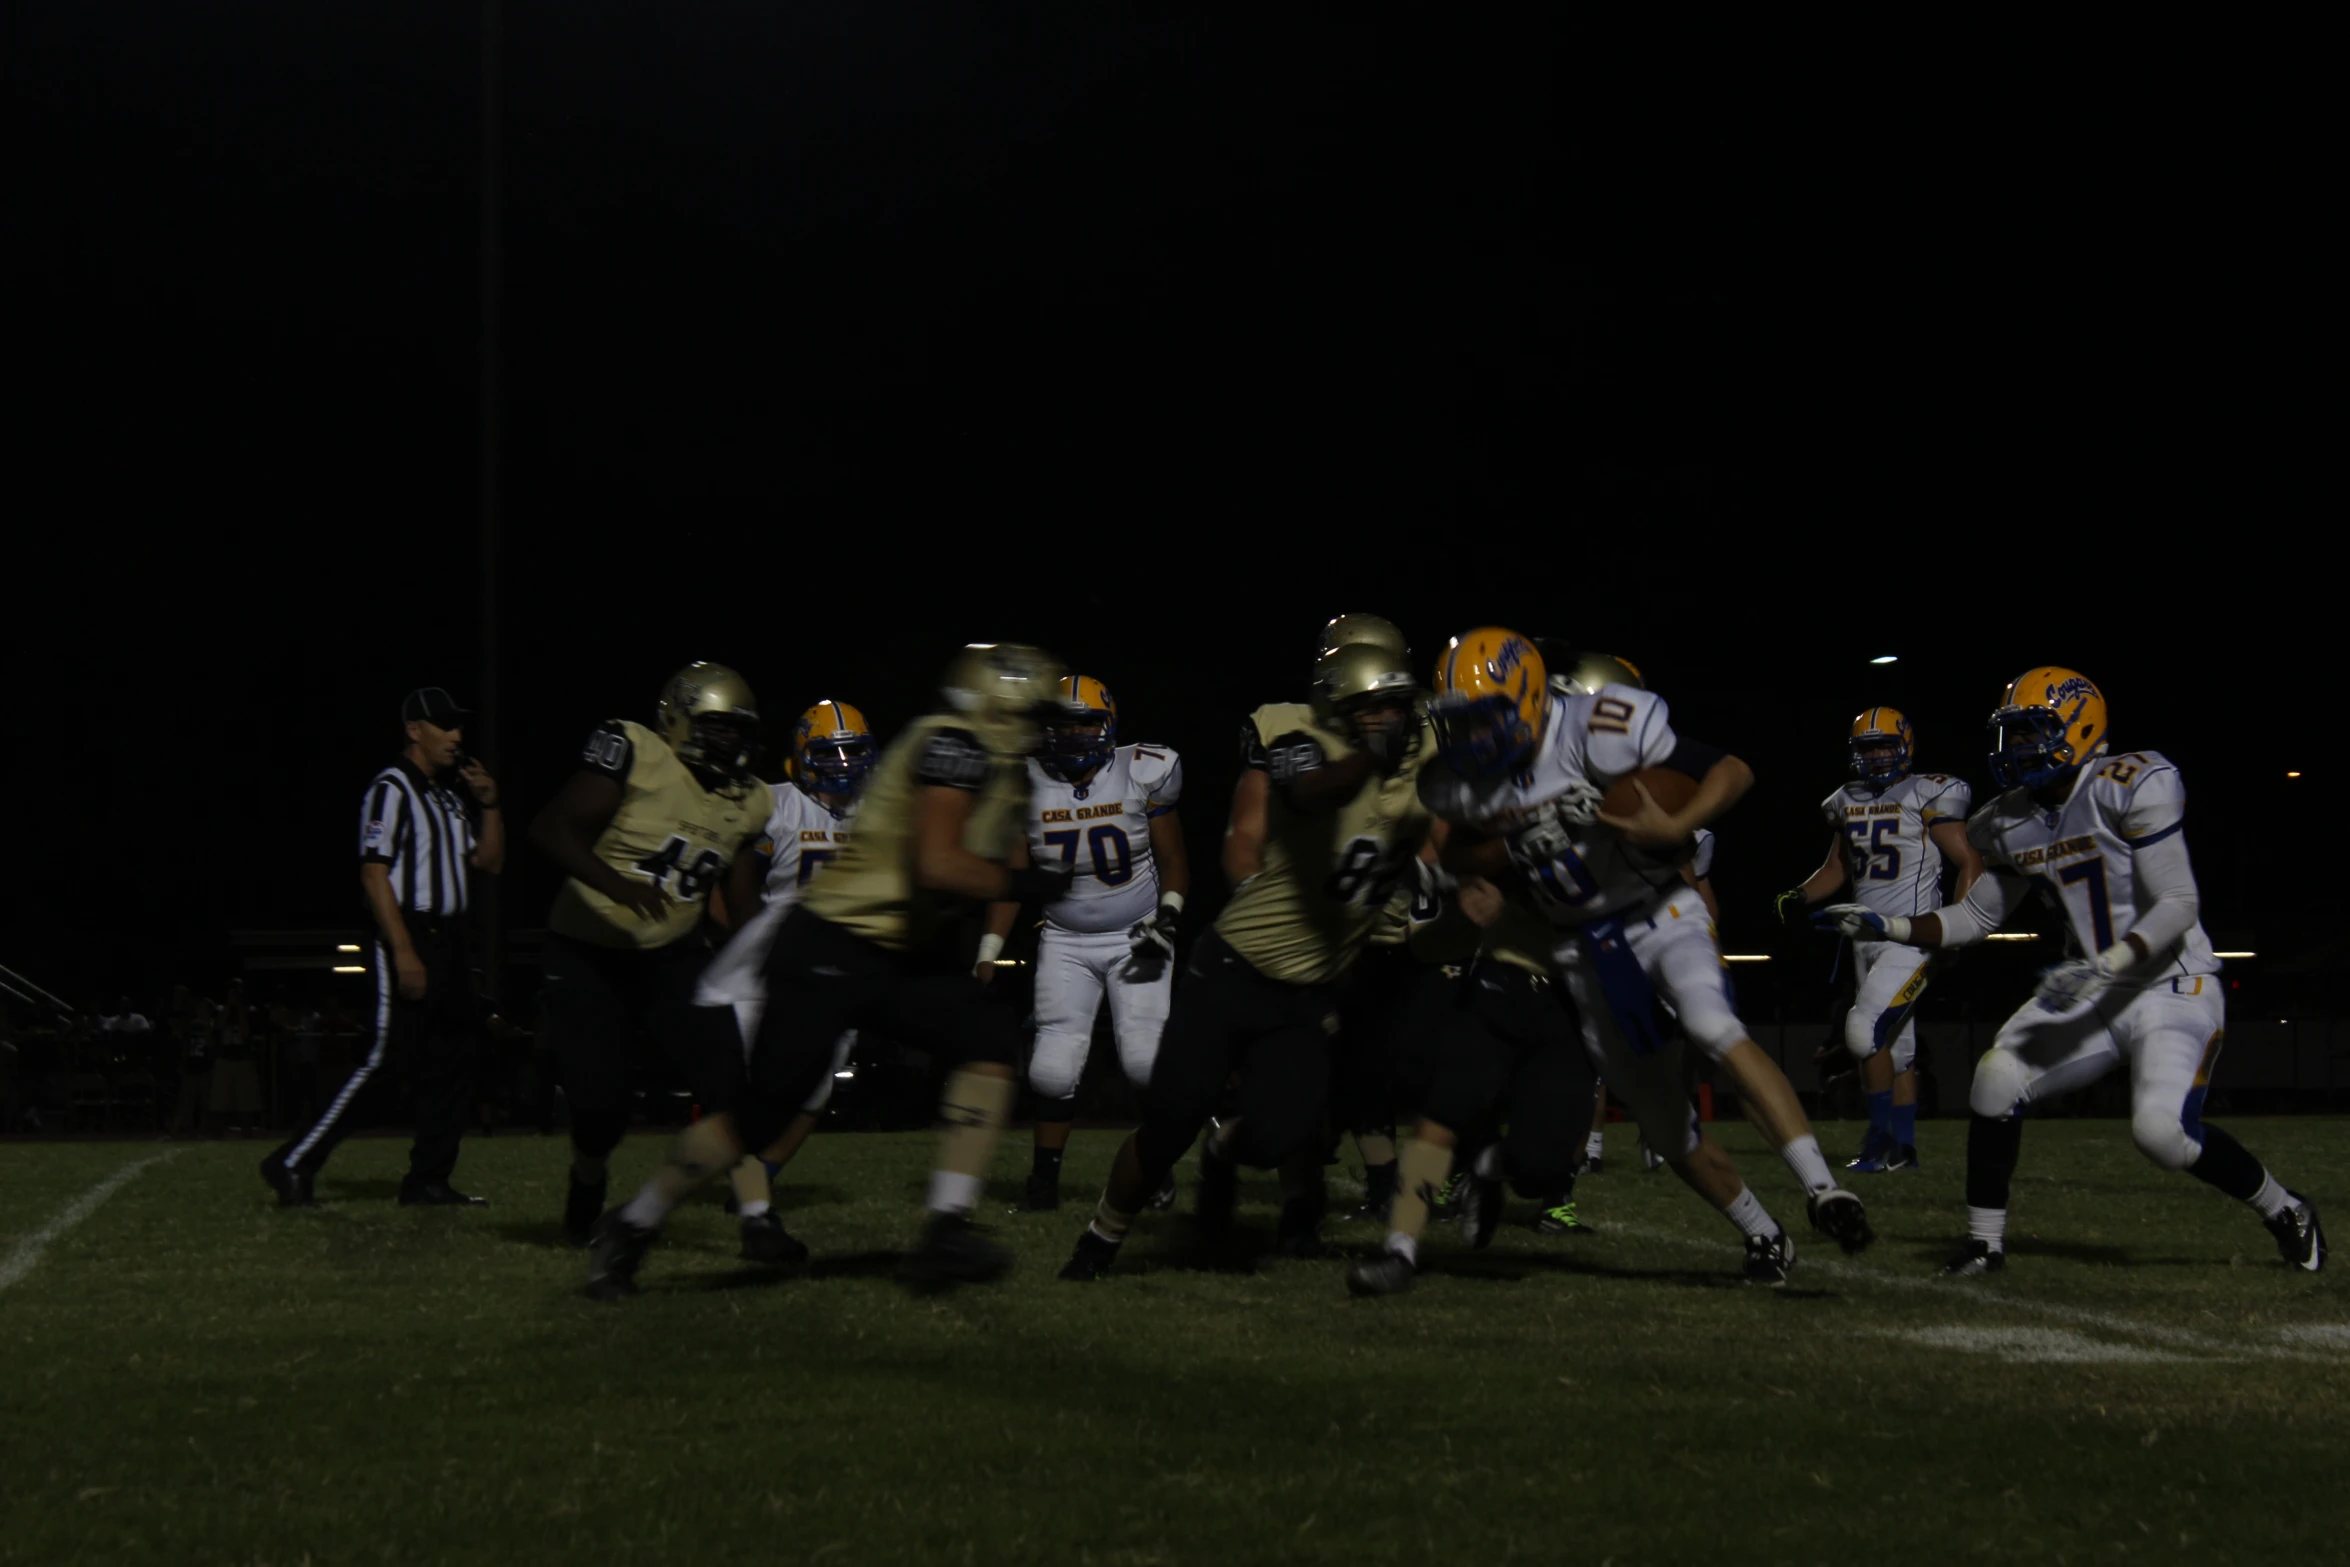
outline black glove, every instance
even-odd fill
[[[1137,922],[1129,929],[1130,961],[1138,965],[1155,966],[1171,961],[1179,928],[1179,910],[1163,903],[1151,917]]]
[[[1780,893],[1775,900],[1775,907],[1778,920],[1783,926],[1798,927],[1807,924],[1809,920],[1809,906],[1806,901],[1803,890],[1800,886]]]
[[[1065,896],[1074,878],[1074,865],[1066,861],[1057,861],[1012,871],[1006,901],[1049,906]]]

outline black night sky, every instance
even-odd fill
[[[1849,716],[1879,699],[1910,708],[1930,766],[1982,780],[1980,724],[2004,680],[2035,662],[2073,663],[2107,690],[2122,740],[2181,760],[2213,935],[2311,973],[2343,956],[2334,896],[2298,850],[2330,771],[2339,515],[2339,265],[2319,98],[2293,37],[1610,35],[1547,8],[1474,21],[1437,9],[1231,22],[1164,7],[516,4],[499,44],[498,707],[485,750],[523,826],[598,717],[645,717],[665,675],[696,656],[735,663],[779,718],[838,694],[895,728],[964,640],[1034,639],[1110,683],[1134,737],[1174,743],[1192,760],[1185,820],[1207,885],[1242,713],[1301,693],[1314,628],[1339,611],[1384,612],[1430,657],[1451,632],[1494,621],[1631,655],[1691,731],[1746,755],[1762,781],[1722,829],[1731,944],[1763,944],[1769,895],[1817,863]],[[483,34],[475,8],[38,4],[12,11],[5,67],[20,126],[9,215],[15,470],[4,626],[19,883],[0,960],[72,996],[228,973],[232,928],[355,925],[354,811],[412,684],[482,693]],[[520,848],[505,893],[508,926],[538,924],[551,878]]]

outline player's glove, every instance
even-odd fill
[[[1455,894],[1459,885],[1458,879],[1435,862],[1415,857],[1412,863],[1418,897],[1427,899],[1440,900]]]
[[[2049,1013],[2077,1013],[2085,1010],[2097,1000],[2112,983],[2115,970],[2103,956],[2095,959],[2070,959],[2043,969],[2035,986],[2034,1003],[2041,1011]]]
[[[1569,781],[1564,790],[1547,802],[1553,814],[1569,825],[1577,828],[1588,827],[1597,820],[1604,797],[1603,792],[1586,779],[1578,777]]]
[[[1129,930],[1130,960],[1135,966],[1155,968],[1171,960],[1174,954],[1180,915],[1179,906],[1162,903],[1153,915],[1134,924]]]
[[[1882,915],[1858,903],[1831,904],[1814,917],[1814,924],[1835,929],[1845,936],[1857,940],[1877,940],[1904,941],[1909,937],[1911,922],[1907,917]]]
[[[1809,910],[1801,886],[1783,892],[1775,898],[1775,909],[1781,926],[1792,927],[1806,923]]]
[[[1521,870],[1531,872],[1560,859],[1572,851],[1574,842],[1573,829],[1556,811],[1545,811],[1511,831],[1505,839],[1505,847],[1511,861]]]
[[[1074,878],[1074,865],[1067,861],[1053,861],[1012,871],[1006,901],[1050,906],[1066,895]]]

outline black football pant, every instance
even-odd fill
[[[391,950],[378,938],[372,947],[372,1025],[369,1051],[313,1125],[274,1154],[288,1167],[315,1174],[351,1129],[365,1123],[403,1087],[412,1101],[415,1130],[408,1181],[417,1185],[445,1183],[455,1168],[461,1134],[473,1104],[481,1015],[462,921],[410,914],[403,921],[428,978],[425,997],[412,1001],[401,998]]]
[[[1340,990],[1338,1035],[1331,1105],[1332,1132],[1383,1132],[1417,1114],[1432,1080],[1462,994],[1459,979],[1443,967],[1417,960],[1404,945],[1372,947]]]
[[[710,949],[691,935],[660,948],[599,947],[549,931],[544,938],[545,988],[543,1010],[547,1046],[558,1062],[569,1111],[574,1148],[583,1158],[602,1159],[623,1139],[631,1118],[632,1096],[640,1060],[639,1038],[648,1037],[684,1076],[690,1092],[708,1113],[727,1107],[738,1093],[742,1075],[741,1054],[717,1048],[709,1033],[690,1027],[692,995]]]
[[[1464,980],[1465,995],[1446,1035],[1440,1063],[1428,1093],[1423,1117],[1455,1133],[1464,1151],[1489,1145],[1506,1118],[1500,1144],[1504,1175],[1518,1195],[1542,1200],[1568,1190],[1581,1158],[1590,1123],[1596,1075],[1562,985],[1510,964],[1481,959]]]
[[[747,1084],[735,1106],[738,1137],[746,1149],[764,1149],[780,1134],[829,1073],[838,1039],[848,1029],[875,1030],[938,1057],[950,1068],[979,1060],[1011,1065],[1020,1051],[1018,1024],[1007,1007],[986,1004],[984,988],[966,967],[938,971],[813,914],[803,906],[792,910],[777,935],[765,967],[767,1003],[750,1055]]]
[[[1335,989],[1331,984],[1294,984],[1265,977],[1212,931],[1196,944],[1175,988],[1136,1144],[1143,1171],[1154,1191],[1190,1147],[1236,1069],[1242,1074],[1235,1110],[1240,1125],[1228,1148],[1239,1163],[1270,1169],[1317,1148],[1329,1092],[1332,1034],[1336,1026]]]

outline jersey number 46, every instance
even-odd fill
[[[682,835],[671,835],[657,852],[636,861],[634,868],[662,891],[680,902],[693,902],[702,897],[724,872],[725,861],[715,850],[704,848],[689,861],[684,858],[693,845]],[[674,889],[669,884],[673,874],[677,880]]]

